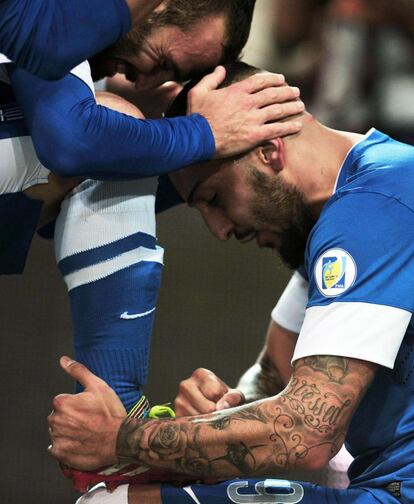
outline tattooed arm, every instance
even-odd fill
[[[291,361],[298,336],[299,335],[282,327],[272,320],[270,324],[267,332],[265,345],[255,365],[245,372],[240,379],[236,389],[241,390],[244,395],[246,402],[251,402],[278,394],[284,389],[291,377],[292,373]]]
[[[376,366],[367,362],[338,357],[316,356],[299,360],[295,363],[292,376],[286,388],[277,396],[233,409],[194,418],[183,418],[175,420],[145,421],[126,419],[120,427],[117,440],[117,455],[120,459],[203,477],[212,476],[226,477],[253,476],[282,473],[297,469],[314,471],[322,467],[340,450],[353,414],[375,374]]]

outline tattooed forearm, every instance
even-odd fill
[[[310,368],[315,371],[323,372],[332,382],[342,383],[348,374],[349,359],[340,357],[328,356],[310,356],[312,357],[307,357],[302,360],[299,365],[306,366]]]
[[[293,378],[282,395],[284,400],[288,401],[292,410],[297,413],[308,428],[315,429],[322,433],[328,433],[333,432],[344,416],[348,414],[347,409],[351,407],[352,402],[349,398],[344,400],[336,394],[332,392],[323,392],[316,384],[304,379],[300,380],[296,378]]]
[[[281,473],[294,469],[313,470],[328,461],[340,448],[353,413],[375,373],[375,366],[358,361],[336,362],[335,368],[342,369],[341,373],[332,373],[330,361],[301,359],[296,363],[291,381],[283,392],[277,396],[229,410],[199,417],[149,421],[129,419],[125,420],[118,434],[117,451],[119,458],[197,477],[233,477],[256,476]]]
[[[241,378],[237,386],[237,388],[243,392],[246,402],[251,402],[278,394],[283,390],[284,385],[280,376],[273,362],[266,353],[261,356],[258,363],[257,363],[248,370]]]

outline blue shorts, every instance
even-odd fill
[[[177,487],[170,485],[162,485],[161,494],[163,504],[282,504],[372,504],[401,504],[401,502],[384,489],[363,488],[343,489],[328,488],[308,483],[266,478],[268,479],[231,480],[212,485],[204,485],[196,484],[185,487]]]

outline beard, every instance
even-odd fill
[[[270,230],[277,229],[278,243],[276,248],[283,262],[291,269],[296,269],[304,264],[305,251],[308,238],[311,231],[316,222],[316,218],[311,213],[302,196],[296,188],[286,183],[278,177],[271,177],[251,167],[250,172],[251,182],[254,194],[251,206],[252,213],[257,229],[266,229]]]
[[[128,33],[115,43],[89,59],[93,81],[97,81],[106,77],[110,77],[118,73],[116,64],[108,64],[108,61],[121,60],[126,57],[136,55],[142,48],[144,40],[150,35],[152,31],[157,25],[156,16],[154,15],[143,22],[138,26],[134,28]],[[126,65],[125,75],[127,79],[133,82],[136,80],[136,73],[134,68],[126,62],[122,63]]]

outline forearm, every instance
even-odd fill
[[[101,106],[97,105],[91,89],[81,80],[73,75],[69,75],[57,82],[46,82],[18,68],[12,68],[9,72],[18,103],[24,111],[27,125],[32,137],[38,157],[47,168],[64,177],[79,176],[103,180],[137,178],[161,175],[188,165],[210,159],[213,155],[215,146],[211,130],[206,120],[197,115],[167,119],[146,121],[137,119]]]
[[[338,452],[344,440],[344,432],[333,425],[336,421],[334,414],[325,421],[312,415],[308,417],[330,432],[323,432],[314,425],[306,425],[304,421],[305,414],[293,396],[299,384],[295,383],[290,390],[280,396],[237,408],[194,419],[184,418],[176,420],[147,421],[125,420],[120,429],[117,442],[117,454],[120,459],[200,477],[243,477],[248,476],[275,475],[294,470],[315,470],[323,466],[329,458]],[[350,405],[335,406],[336,417],[340,415]],[[318,450],[321,445],[325,448],[323,454]]]
[[[247,370],[241,377],[236,387],[239,390],[243,393],[246,402],[248,403],[276,395],[284,389],[285,385],[275,365],[266,352],[260,356],[260,357],[257,363]]]
[[[6,0],[0,3],[0,50],[18,65],[43,78],[57,79],[67,74],[73,67],[112,44],[131,29],[131,17],[125,0],[55,0]],[[134,2],[140,4],[144,2]]]
[[[277,474],[295,470],[317,470],[324,466],[340,449],[353,414],[375,374],[376,366],[365,362],[327,356],[323,357],[310,357],[297,361],[294,373],[286,389],[277,396],[237,408],[193,418],[189,417],[173,420],[148,421],[124,420],[119,429],[117,440],[117,457],[121,459],[202,477],[238,477]]]

